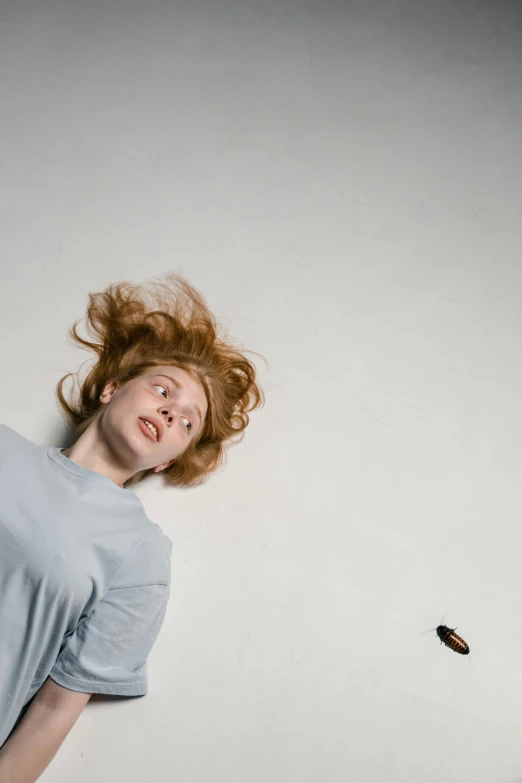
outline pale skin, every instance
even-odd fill
[[[174,366],[151,367],[140,376],[123,385],[113,382],[107,383],[99,399],[104,407],[101,414],[64,454],[76,464],[104,475],[120,487],[137,472],[152,468],[157,473],[171,465],[203,428],[208,406],[203,386],[182,369]],[[92,694],[73,691],[59,685],[49,677],[40,688],[17,727],[0,749],[0,783],[34,783],[49,764],[89,700]],[[155,420],[160,424],[160,437],[158,441],[150,438],[140,424],[140,419]]]
[[[175,366],[150,368],[141,375],[123,386],[113,382],[107,383],[100,397],[100,401],[105,407],[100,416],[92,423],[71,448],[64,452],[67,457],[77,464],[106,476],[120,486],[138,471],[152,468],[158,473],[173,463],[199,433],[204,424],[208,406],[203,387],[185,371]],[[139,418],[160,420],[164,428],[159,442],[152,441],[144,432],[139,423]]]

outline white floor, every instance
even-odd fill
[[[66,432],[53,393],[58,379],[90,358],[67,342],[67,330],[85,312],[88,294],[122,278],[137,282],[179,269],[200,289],[232,335],[267,359],[257,364],[268,400],[223,470],[197,491],[167,491],[159,484],[138,490],[148,511],[173,539],[173,592],[165,627],[150,660],[150,694],[144,699],[91,702],[41,779],[45,783],[139,782],[214,783],[437,783],[445,778],[465,783],[522,782],[522,616],[520,611],[522,532],[522,42],[522,8],[515,2],[380,0],[186,0],[12,1],[0,13],[2,116],[0,343],[2,421],[40,444],[60,445]],[[444,619],[472,648],[465,658],[440,645],[433,628]]]

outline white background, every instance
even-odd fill
[[[1,132],[1,421],[41,445],[65,445],[65,427],[54,395],[57,380],[91,358],[66,337],[71,324],[85,314],[89,294],[121,279],[139,283],[162,272],[181,271],[198,288],[230,334],[266,358],[256,362],[268,402],[253,416],[244,441],[230,451],[227,466],[197,490],[167,490],[156,480],[136,489],[150,515],[174,541],[172,596],[165,625],[149,661],[150,691],[146,698],[91,701],[41,779],[44,783],[163,782],[190,783],[435,783],[448,777],[461,783],[516,783],[522,779],[521,450],[522,204],[522,10],[517,2],[378,0],[133,0],[8,0],[0,13]],[[432,629],[445,617],[472,647],[467,659],[440,645]]]

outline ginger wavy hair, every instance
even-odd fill
[[[172,486],[191,487],[199,485],[224,463],[227,447],[242,440],[249,421],[248,413],[264,404],[264,393],[256,381],[256,368],[243,354],[256,352],[240,351],[231,340],[219,337],[217,320],[210,311],[201,294],[179,274],[172,273],[139,285],[124,281],[109,285],[104,292],[89,293],[90,303],[86,314],[87,330],[99,338],[93,342],[78,335],[77,325],[82,319],[76,320],[69,333],[73,340],[96,353],[98,358],[70,404],[64,397],[63,386],[68,378],[78,374],[68,373],[57,383],[57,395],[62,409],[77,439],[101,413],[104,406],[100,401],[100,396],[107,383],[118,380],[122,386],[153,366],[177,366],[201,383],[207,397],[208,409],[202,430],[175,462],[163,471],[165,483]],[[138,483],[153,472],[153,468],[135,473],[123,486],[128,488]]]

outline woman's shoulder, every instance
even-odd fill
[[[0,442],[3,442],[9,440],[13,441],[14,440],[25,442],[34,446],[34,444],[28,439],[23,436],[7,424],[0,423]]]
[[[25,459],[33,457],[39,457],[42,451],[42,447],[17,431],[10,426],[5,424],[0,424],[0,458],[11,460],[16,458]]]
[[[155,584],[162,584],[169,585],[171,580],[171,557],[173,544],[170,538],[164,533],[159,525],[151,522],[133,549],[131,554],[127,559],[118,577],[116,586],[129,586]]]

